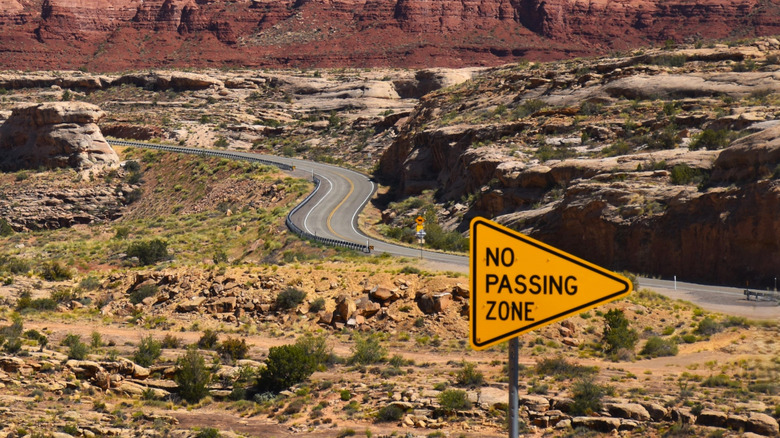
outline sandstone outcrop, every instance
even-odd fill
[[[81,102],[54,102],[23,106],[13,110],[11,117],[0,128],[0,150],[2,154],[0,161],[0,168],[7,170],[71,167],[79,171],[96,172],[119,166],[119,158],[105,140],[97,125],[103,113],[97,106]]]

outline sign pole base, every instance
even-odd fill
[[[519,432],[519,418],[518,385],[519,351],[519,342],[518,337],[514,337],[509,340],[509,361],[508,365],[509,379],[509,411],[508,415],[509,427],[509,438],[518,438]]]

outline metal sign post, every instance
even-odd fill
[[[508,365],[509,379],[509,410],[508,414],[509,428],[509,438],[518,438],[519,430],[519,406],[518,395],[519,341],[517,337],[509,339],[509,361]]]

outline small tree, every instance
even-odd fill
[[[573,415],[589,415],[595,412],[599,412],[602,407],[602,397],[610,392],[610,388],[605,386],[599,385],[588,379],[583,379],[574,383],[572,391],[574,401],[569,412]]]
[[[204,349],[211,350],[215,349],[218,343],[218,337],[217,333],[210,329],[206,329],[201,337],[197,343],[198,347]]]
[[[613,309],[604,314],[605,326],[603,336],[604,347],[607,354],[614,354],[621,349],[625,349],[633,351],[638,340],[638,335],[636,331],[629,328],[629,322],[622,311],[618,309]]]
[[[161,342],[154,339],[151,334],[142,338],[138,348],[133,357],[134,361],[141,366],[150,367],[161,354],[162,348]]]
[[[193,347],[187,350],[186,354],[177,360],[178,370],[175,376],[175,380],[179,387],[179,393],[183,399],[190,403],[196,403],[209,394],[207,386],[211,381],[211,373],[206,366],[205,360],[199,352]]]
[[[305,380],[315,371],[318,364],[312,356],[307,354],[304,348],[298,344],[289,344],[276,347],[271,347],[265,363],[265,367],[260,372],[257,386],[261,392],[271,391],[275,392],[279,392],[288,388]]]
[[[230,362],[242,359],[244,359],[249,349],[244,339],[232,338],[229,337],[227,340],[221,342],[217,348],[217,352],[221,357]]]

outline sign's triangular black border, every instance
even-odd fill
[[[611,299],[631,291],[631,285],[623,279],[615,276],[608,270],[589,265],[571,257],[565,252],[542,246],[520,234],[511,234],[482,218],[476,218],[471,226],[471,244],[474,252],[476,252],[476,247],[478,226],[483,225],[510,237],[547,252],[601,275],[609,278],[625,286],[622,290],[570,309],[544,319],[481,342],[477,342],[477,322],[476,318],[477,300],[476,285],[477,261],[478,257],[472,255],[471,266],[472,277],[471,282],[471,291],[473,303],[471,310],[471,333],[473,346],[483,347],[515,336],[522,332],[545,325],[558,318]]]

